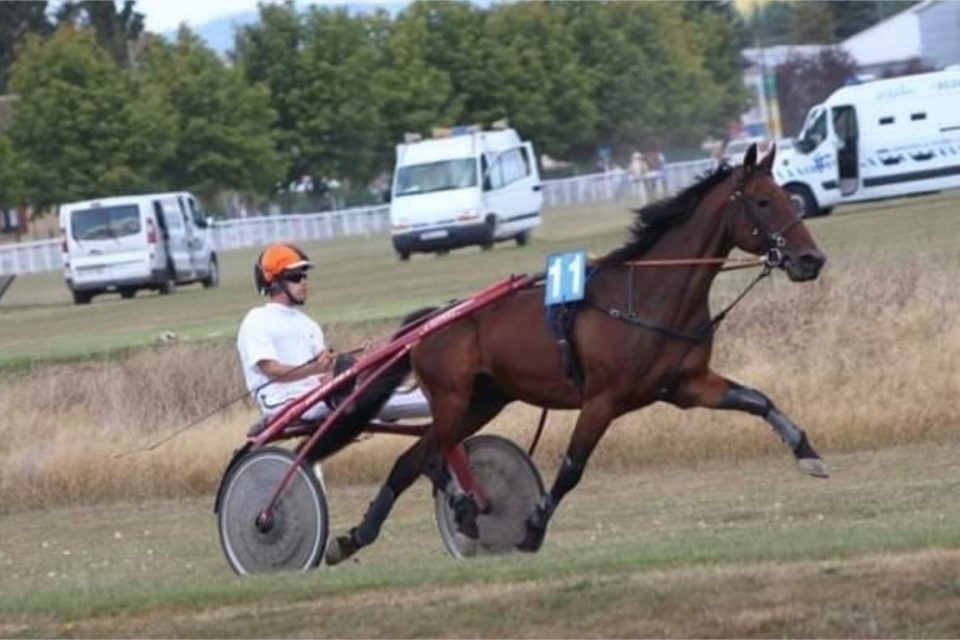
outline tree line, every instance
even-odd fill
[[[697,145],[708,136],[721,137],[747,105],[739,50],[753,41],[750,29],[729,2],[519,2],[480,7],[468,2],[414,2],[395,15],[382,10],[359,14],[342,7],[298,7],[293,3],[260,5],[258,22],[238,29],[230,55],[222,57],[184,26],[171,41],[147,31],[133,0],[122,2],[62,2],[51,15],[46,2],[0,3],[0,88],[12,102],[14,117],[0,137],[0,208],[26,201],[40,209],[60,202],[130,191],[189,189],[207,198],[222,190],[264,195],[303,176],[326,177],[362,187],[392,167],[395,145],[409,131],[428,135],[433,128],[507,120],[550,157],[587,163],[602,149],[623,163],[632,150]]]
[[[0,207],[26,200],[38,207],[105,194],[140,190],[191,189],[206,197],[224,189],[263,194],[302,175],[327,176],[361,185],[391,168],[395,145],[407,131],[428,134],[435,127],[506,120],[553,158],[588,161],[602,145],[618,157],[651,145],[696,144],[707,135],[719,135],[744,107],[746,98],[740,78],[741,19],[727,3],[508,3],[482,8],[467,2],[414,2],[395,15],[382,10],[360,15],[335,6],[299,8],[293,3],[261,5],[258,23],[238,29],[230,56],[222,58],[185,26],[170,41],[143,30],[143,18],[130,0],[118,6],[111,2],[64,2],[52,17],[43,2],[0,3],[0,76],[5,93],[14,96],[12,122],[0,138]]]

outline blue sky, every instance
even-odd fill
[[[244,13],[256,13],[258,0],[136,0],[136,9],[145,14],[147,30],[159,33],[174,31],[183,21],[195,29],[212,21]],[[320,3],[300,2],[298,6]]]
[[[233,48],[233,32],[237,26],[256,22],[258,18],[258,3],[277,3],[281,0],[136,0],[136,9],[145,15],[146,28],[150,31],[168,35],[174,33],[181,23],[185,23],[214,49],[221,52]],[[295,5],[301,11],[312,5],[323,6],[340,6],[347,5],[353,10],[373,9],[377,7],[383,7],[394,11],[406,4],[406,0],[384,0],[380,1],[354,0],[347,2],[340,0],[298,0]]]

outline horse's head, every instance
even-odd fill
[[[812,280],[817,277],[826,259],[802,221],[794,212],[787,193],[777,185],[772,175],[772,169],[776,150],[774,146],[758,164],[756,145],[752,145],[745,155],[743,165],[734,174],[733,178],[737,182],[726,211],[729,232],[735,245],[743,250],[753,254],[765,256],[770,265],[784,269],[792,281]]]

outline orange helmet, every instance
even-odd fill
[[[278,243],[269,246],[259,256],[254,268],[255,285],[261,294],[269,293],[279,281],[280,277],[286,273],[306,271],[314,266],[307,255],[293,245]]]

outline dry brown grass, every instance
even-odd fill
[[[739,381],[763,390],[804,427],[829,462],[829,453],[927,440],[956,439],[960,416],[955,395],[960,386],[960,292],[955,279],[960,264],[954,252],[912,258],[863,252],[836,257],[818,282],[795,286],[780,275],[757,288],[734,312],[717,336],[714,368]],[[212,492],[233,449],[239,445],[256,412],[243,400],[153,451],[114,457],[157,441],[241,394],[242,382],[232,343],[184,343],[168,347],[145,349],[118,360],[40,366],[5,377],[0,384],[0,507],[124,497],[197,495]],[[727,413],[656,406],[621,418],[604,440],[592,464],[615,470],[667,463],[786,453],[759,419]],[[375,481],[383,479],[398,451],[410,443],[403,438],[380,436],[355,445],[332,460],[325,471],[332,482]],[[553,413],[537,458],[548,479],[572,429],[576,413]],[[518,405],[509,409],[491,428],[526,443],[532,435],[538,411]],[[365,337],[384,337],[391,326],[382,324],[327,327],[333,344],[350,345]],[[717,309],[739,289],[731,283],[718,287]]]

